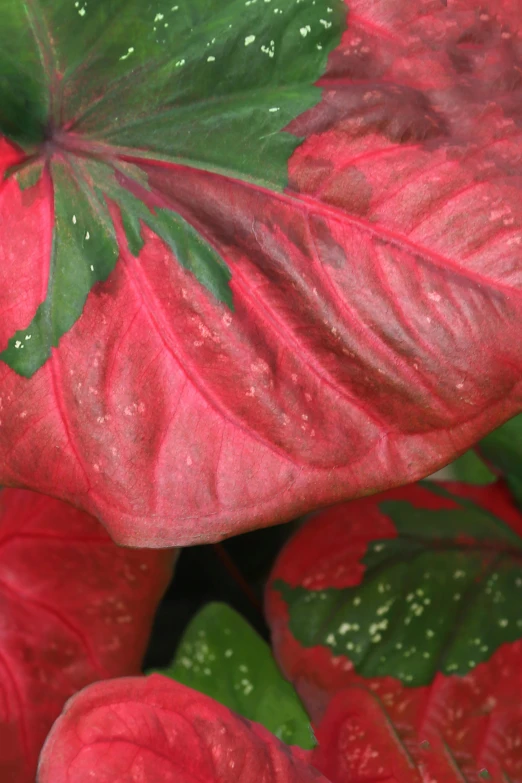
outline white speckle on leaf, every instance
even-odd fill
[[[256,38],[256,36],[254,35],[250,35],[246,37],[244,43],[245,47],[250,45],[255,42]]]
[[[154,19],[155,24],[156,23],[163,20],[164,19],[164,15],[161,13],[157,13]]]
[[[207,58],[207,62],[215,62],[216,58],[214,56],[210,56]]]
[[[120,61],[126,60],[133,52],[134,54],[134,47],[129,47],[126,54],[120,57]]]
[[[76,215],[73,215],[72,220],[72,222],[75,226],[77,222],[77,220]]]
[[[302,37],[306,37],[311,31],[311,29],[310,25],[306,25],[306,26],[300,28],[300,33]]]
[[[262,52],[266,54],[272,59],[275,55],[275,41],[271,40],[269,45],[263,45],[260,47]]]

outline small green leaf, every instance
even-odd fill
[[[490,433],[480,441],[478,448],[480,453],[496,468],[502,473],[518,506],[522,508],[522,415],[518,415]]]
[[[450,480],[477,485],[486,485],[494,482],[496,478],[484,462],[480,458],[473,449],[470,449],[449,465],[447,466],[447,470],[451,473]]]
[[[283,678],[276,665],[269,647],[240,615],[223,603],[210,603],[193,619],[185,633],[171,666],[162,673],[192,688],[208,695],[248,719],[262,724],[284,742],[307,748],[313,747],[314,743],[309,720],[292,686]]]

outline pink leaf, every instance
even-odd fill
[[[520,742],[520,733],[522,729],[522,713],[520,706],[494,709],[485,728],[478,736],[471,762],[465,771],[457,764],[451,749],[436,729],[420,731],[406,743],[402,741],[400,735],[378,697],[364,688],[353,686],[338,693],[331,701],[324,717],[316,731],[318,746],[312,755],[313,764],[334,783],[423,783],[438,781],[442,783],[470,783],[482,780],[500,781],[507,780],[517,783],[522,780],[522,746]],[[469,715],[468,730],[473,735],[477,718]]]
[[[119,257],[109,278],[94,285],[80,317],[30,380],[0,363],[0,482],[57,494],[101,518],[117,542],[157,546],[217,540],[240,531],[285,520],[310,509],[413,480],[440,467],[521,408],[521,189],[522,109],[520,15],[517,0],[453,0],[355,0],[348,4],[348,27],[322,81],[323,101],[292,120],[286,130],[304,139],[287,162],[288,186],[281,192],[243,177],[241,162],[253,163],[247,153],[222,171],[154,159],[155,150],[98,146],[92,135],[111,139],[117,124],[106,101],[100,117],[87,100],[99,85],[83,84],[88,110],[84,140],[82,126],[60,143],[82,152],[82,166],[102,152],[116,166],[131,165],[147,183],[150,204],[180,214],[227,263],[234,311],[217,301],[178,261],[171,249],[151,229],[143,228],[144,247],[137,256],[131,253],[116,203],[110,201]],[[52,182],[46,171],[37,185],[22,192],[14,178],[3,184],[0,197],[3,230],[0,235],[0,352],[18,329],[24,329],[43,298],[53,229]],[[231,149],[218,129],[206,152]],[[12,150],[5,146],[3,166],[12,165]],[[153,136],[159,144],[168,127]]]
[[[305,751],[285,745],[263,727],[240,717],[214,700],[161,675],[152,675],[146,678],[128,678],[99,683],[85,689],[71,700],[54,726],[42,752],[39,768],[38,783],[86,783],[94,779],[99,783],[201,783],[328,783],[310,764]]]
[[[0,495],[0,779],[6,783],[33,783],[37,759],[46,735],[67,699],[79,689],[96,680],[139,673],[146,646],[154,612],[171,574],[173,553],[168,551],[146,552],[128,550],[115,546],[99,523],[85,514],[59,501],[22,490],[3,490]]]

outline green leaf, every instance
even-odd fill
[[[473,449],[470,449],[453,462],[448,465],[447,469],[450,474],[447,480],[457,481],[477,485],[487,485],[494,482],[497,479]]]
[[[313,747],[314,743],[309,720],[292,686],[283,678],[276,665],[269,647],[240,615],[223,603],[210,603],[202,609],[192,621],[186,631],[170,668],[160,672],[178,681],[213,698],[248,719],[262,724],[284,742],[307,748]]]
[[[378,539],[370,543],[362,561],[365,565],[364,577],[358,586],[342,589],[308,590],[302,587],[292,587],[279,579],[273,586],[289,606],[290,629],[295,638],[306,647],[326,645],[334,656],[345,655],[353,662],[356,672],[366,678],[392,676],[411,686],[429,685],[437,672],[464,675],[479,663],[487,660],[501,644],[522,638],[522,618],[520,612],[522,597],[522,539],[501,520],[467,500],[458,498],[429,481],[423,484],[435,494],[459,501],[461,508],[453,510],[417,507],[406,501],[379,502],[379,509],[392,520],[397,532],[396,538]]]
[[[518,415],[493,431],[479,442],[479,452],[496,468],[503,474],[513,496],[519,507],[522,507],[522,415]]]
[[[29,156],[40,160],[40,168],[17,177],[21,187],[30,187],[40,180],[42,162],[50,162],[47,196],[54,204],[55,221],[51,255],[48,259],[47,292],[29,325],[15,333],[0,358],[21,375],[30,376],[49,358],[52,349],[80,316],[92,286],[110,274],[120,254],[107,199],[114,199],[120,208],[130,252],[137,255],[143,247],[142,224],[146,224],[164,241],[178,262],[191,271],[206,289],[225,305],[232,309],[231,271],[204,235],[177,213],[176,204],[148,191],[135,177],[120,177],[123,160],[133,160],[136,167],[153,162],[169,166],[170,177],[185,176],[189,169],[205,170],[279,192],[287,186],[288,161],[302,140],[283,130],[292,120],[318,103],[322,92],[314,85],[324,72],[329,54],[340,41],[347,9],[340,0],[158,0],[153,6],[140,0],[4,0],[0,33],[0,132],[27,150]],[[73,214],[77,220],[74,230],[69,223]]]

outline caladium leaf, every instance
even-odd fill
[[[337,694],[330,703],[325,716],[316,731],[319,743],[313,755],[313,764],[334,783],[344,783],[348,780],[369,783],[380,781],[407,783],[424,783],[428,781],[440,781],[446,783],[469,783],[477,781],[522,781],[522,747],[520,740],[522,729],[522,711],[520,707],[513,709],[495,709],[489,717],[488,726],[476,743],[475,754],[470,766],[462,768],[438,732],[425,730],[406,746],[386,712],[382,702],[367,689],[353,686]]]
[[[519,609],[522,590],[522,518],[504,486],[439,485],[427,482],[398,489],[329,509],[313,517],[289,542],[277,560],[267,591],[267,613],[272,630],[274,650],[284,672],[294,683],[315,722],[319,719],[333,694],[357,682],[378,692],[401,736],[407,744],[429,727],[437,730],[462,765],[471,764],[477,735],[483,730],[493,706],[517,704],[522,697],[522,620]],[[475,734],[469,730],[472,716],[477,718]]]
[[[230,607],[221,603],[211,603],[204,607],[191,622],[181,641],[172,665],[162,673],[175,680],[207,695],[241,715],[264,726],[280,739],[288,744],[309,748],[313,747],[314,741],[309,719],[294,689],[282,676],[273,658],[270,648],[244,619]]]
[[[0,36],[0,127],[6,139],[0,148],[0,167],[7,176],[0,191],[0,417],[0,481],[56,494],[99,516],[119,542],[157,546],[216,540],[240,530],[285,520],[311,508],[428,475],[520,409],[519,301],[521,97],[516,3],[424,0],[354,0],[345,7],[337,0],[214,0],[158,0],[153,9],[139,0],[7,0]]]
[[[206,696],[158,674],[143,678],[127,678],[99,683],[88,687],[71,699],[60,718],[56,722],[43,749],[39,766],[38,783],[85,783],[94,779],[99,783],[131,783],[137,780],[166,783],[191,783],[198,780],[207,783],[256,783],[327,783],[326,779],[309,764],[306,752],[286,745],[263,727],[238,716],[222,705]]]
[[[0,497],[0,780],[15,783],[34,783],[37,759],[46,736],[67,699],[79,689],[96,680],[139,673],[154,612],[170,577],[174,552],[139,552],[116,547],[100,524],[95,519],[57,500],[22,490],[3,490]]]

